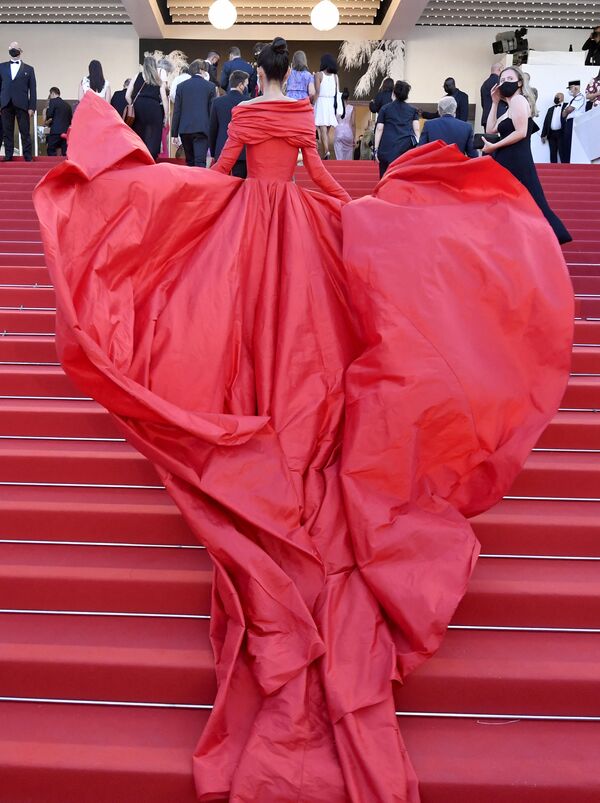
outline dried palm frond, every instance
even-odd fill
[[[348,69],[357,69],[367,62],[367,69],[356,85],[354,93],[356,97],[364,97],[372,93],[382,78],[391,77],[395,80],[403,78],[404,74],[405,42],[401,40],[363,40],[356,42],[344,41],[340,47],[339,60],[341,65]]]

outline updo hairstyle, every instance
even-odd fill
[[[263,69],[268,81],[272,81],[283,82],[289,69],[289,55],[288,46],[286,40],[281,37],[276,37],[273,41],[265,46],[260,52],[257,59],[257,66]]]

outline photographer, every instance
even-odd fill
[[[589,37],[583,45],[581,49],[587,51],[585,62],[585,65],[600,65],[600,26],[596,26],[592,31]]]

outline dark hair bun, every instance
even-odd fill
[[[274,53],[282,55],[288,53],[288,47],[287,43],[285,39],[281,37],[276,37],[271,44],[271,47]]]

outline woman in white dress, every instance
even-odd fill
[[[356,136],[355,126],[354,107],[348,103],[349,97],[349,90],[345,87],[341,95],[341,107],[337,111],[337,120],[338,124],[334,133],[334,148],[336,160],[352,160],[354,157],[354,148]]]
[[[85,93],[89,91],[93,91],[97,95],[110,103],[112,94],[109,82],[105,80],[101,63],[97,60],[92,60],[89,65],[89,71],[87,76],[82,79],[79,88],[78,99],[81,100]]]
[[[323,159],[330,159],[331,139],[331,131],[337,127],[336,109],[339,90],[338,70],[337,63],[331,55],[326,54],[321,57],[320,68],[315,77],[315,87],[317,98],[315,104],[315,122],[318,132]]]

